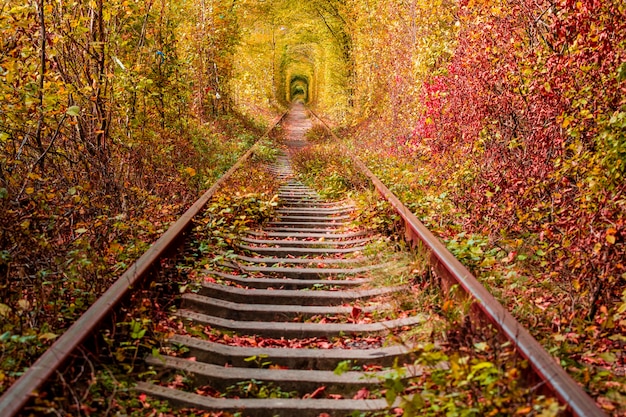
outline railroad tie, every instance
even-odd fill
[[[157,369],[186,374],[196,386],[210,385],[212,389],[223,391],[245,381],[264,384],[288,393],[291,398],[215,398],[144,382],[138,385],[138,390],[182,407],[192,407],[209,411],[242,412],[244,416],[319,416],[321,412],[333,415],[349,415],[355,411],[387,410],[390,406],[383,398],[369,399],[358,392],[379,390],[388,368],[398,363],[405,368],[407,378],[419,374],[420,370],[411,363],[411,348],[400,343],[382,344],[383,336],[424,323],[428,319],[420,314],[390,319],[379,313],[392,310],[391,297],[407,289],[402,286],[372,286],[371,273],[393,267],[394,261],[382,262],[363,253],[367,244],[377,237],[372,232],[351,226],[355,206],[348,201],[328,202],[308,187],[294,179],[288,157],[283,154],[271,168],[271,172],[284,181],[279,190],[279,206],[275,211],[276,217],[263,228],[240,237],[237,255],[221,265],[233,271],[205,271],[209,280],[203,283],[197,293],[183,294],[183,306],[176,314],[181,320],[212,328],[231,336],[213,341],[187,335],[173,335],[168,343],[187,349],[186,357],[161,355],[148,357],[147,363]],[[228,340],[236,336],[262,340],[266,338],[284,343],[285,347],[236,346],[228,344]],[[306,340],[320,339],[325,348],[302,348]],[[349,363],[351,369],[344,372],[333,372],[341,363]],[[357,320],[357,314],[367,314],[377,319],[362,322]],[[337,343],[342,338],[350,342]],[[259,368],[259,361],[267,363]]]

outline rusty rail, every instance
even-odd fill
[[[438,275],[450,282],[459,285],[467,295],[474,299],[479,310],[489,322],[493,323],[514,345],[519,353],[528,361],[536,375],[567,408],[566,413],[581,417],[599,417],[607,415],[596,405],[594,400],[576,383],[543,347],[500,303],[454,256],[393,193],[389,190],[353,152],[339,142],[358,168],[371,180],[377,190],[394,208],[404,221],[407,232],[407,239],[415,243],[419,242],[424,245],[429,253],[431,266]],[[340,141],[328,124],[312,111],[308,109],[315,118],[320,121],[336,140]]]
[[[13,417],[24,407],[34,392],[57,370],[62,366],[65,361],[75,350],[102,322],[109,315],[112,310],[132,289],[136,285],[146,278],[152,267],[171,249],[190,226],[194,217],[200,212],[223,183],[228,180],[237,169],[250,157],[257,145],[258,141],[187,210],[138,260],[134,262],[88,310],[80,316],[72,326],[43,354],[36,361],[0,398],[0,417]],[[280,122],[288,112],[285,112],[275,120],[260,138],[267,136]]]

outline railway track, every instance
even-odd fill
[[[513,367],[520,370],[513,384],[531,405],[534,397],[557,399],[564,415],[589,416],[604,415],[591,398],[563,371],[557,363],[363,164],[355,162],[404,221],[407,241],[418,242],[428,262],[425,269],[417,267],[408,253],[395,250],[372,228],[356,226],[360,210],[347,198],[340,201],[326,201],[299,180],[291,165],[290,152],[307,146],[303,136],[311,123],[302,107],[294,107],[284,122],[286,149],[267,170],[280,182],[278,203],[273,218],[259,228],[240,234],[232,244],[233,253],[203,272],[196,291],[186,291],[175,314],[180,329],[169,337],[160,352],[144,359],[156,376],[137,382],[136,390],[150,398],[165,400],[178,407],[253,416],[290,416],[351,415],[355,412],[400,415],[400,409],[413,416],[411,408],[422,406],[433,386],[433,375],[458,372],[459,355],[471,361],[472,355],[495,368],[489,371],[509,375]],[[146,277],[148,273],[189,228],[220,185],[216,184],[80,320],[0,400],[0,416],[16,416],[27,402],[31,392],[42,386],[128,292],[128,288]],[[417,282],[430,274],[442,280],[444,298],[451,292],[450,300],[467,307],[465,319],[445,337],[436,336],[432,325],[442,318],[414,304],[405,312],[406,302],[413,297]],[[479,370],[468,361],[467,368],[475,378]],[[433,356],[446,351],[445,359],[433,362]],[[482,352],[467,353],[478,341]],[[184,374],[186,384],[170,383]],[[481,355],[498,354],[490,363]],[[236,166],[244,164],[248,154]]]
[[[169,388],[153,383],[140,383],[137,389],[185,407],[232,412],[243,410],[250,415],[301,415],[314,416],[333,410],[384,410],[389,407],[385,400],[321,399],[304,398],[322,387],[324,394],[351,398],[362,388],[379,384],[379,378],[365,372],[351,371],[339,374],[333,372],[340,363],[350,361],[351,366],[391,366],[396,360],[409,361],[410,349],[401,345],[381,347],[379,338],[366,339],[368,335],[392,333],[404,327],[420,325],[425,318],[421,315],[362,323],[356,323],[354,315],[390,310],[389,299],[406,287],[372,287],[370,273],[385,266],[362,255],[367,243],[375,238],[370,231],[351,227],[354,206],[348,202],[324,202],[314,191],[295,180],[287,157],[282,155],[271,169],[284,182],[279,191],[279,206],[274,219],[261,229],[241,238],[240,253],[220,271],[208,271],[207,276],[225,281],[226,285],[205,281],[198,293],[184,294],[183,308],[176,313],[183,319],[215,329],[249,337],[258,336],[272,340],[296,340],[316,338],[327,341],[343,337],[343,343],[362,346],[349,349],[309,349],[282,347],[245,347],[229,345],[229,333],[219,333],[218,343],[178,334],[170,342],[183,347],[195,361],[174,357],[150,357],[147,362],[156,368],[167,368],[174,374],[185,372],[193,374],[197,386],[208,384],[221,392],[241,382],[263,381],[266,386],[276,387],[296,398],[274,400],[213,398]],[[274,367],[261,367],[246,358],[262,358]],[[331,317],[335,322],[325,322]]]

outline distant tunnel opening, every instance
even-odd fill
[[[302,75],[293,75],[290,80],[289,99],[290,102],[301,102],[305,104],[309,102],[309,77]]]

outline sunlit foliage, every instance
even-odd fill
[[[0,392],[33,360],[40,351],[77,317],[107,286],[163,232],[167,225],[255,139],[233,118],[227,115],[227,91],[222,87],[230,71],[236,29],[227,12],[232,2],[190,2],[181,0],[7,1],[0,3],[0,332],[2,347],[0,354]]]
[[[346,5],[336,0],[314,0],[299,2],[283,0],[263,2],[246,0],[237,4],[236,11],[241,29],[240,41],[235,52],[233,75],[229,82],[229,89],[238,108],[254,118],[258,112],[266,112],[275,105],[283,106],[292,101],[299,100],[312,104],[333,118],[344,119],[347,113],[347,104],[351,98],[350,83],[352,63],[350,38],[347,33],[345,17]]]

